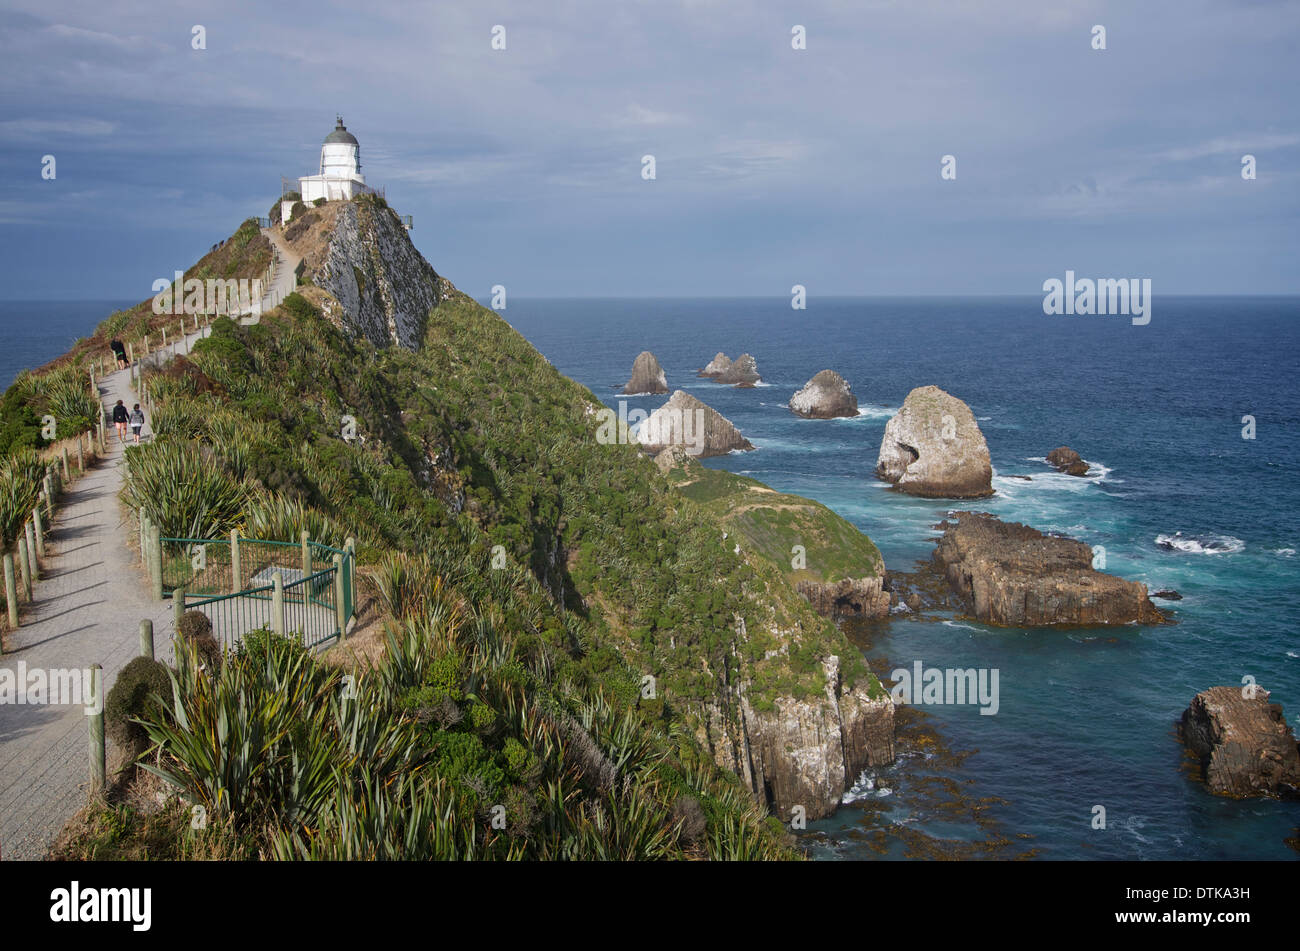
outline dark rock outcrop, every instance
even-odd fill
[[[622,392],[629,395],[648,394],[664,394],[669,392],[665,373],[654,354],[649,351],[643,351],[635,359],[629,381],[623,388]]]
[[[1197,694],[1180,719],[1180,735],[1185,745],[1200,761],[1203,779],[1212,792],[1236,798],[1262,796],[1278,798],[1300,798],[1300,751],[1294,734],[1287,724],[1281,705],[1268,702],[1269,692],[1254,685],[1245,687],[1217,686]]]
[[[844,378],[834,371],[828,369],[819,372],[802,388],[791,397],[789,407],[792,413],[807,418],[825,419],[857,416],[859,403]]]
[[[1182,595],[1173,590],[1161,590],[1151,594],[1150,597],[1164,600],[1175,601],[1182,600]]]
[[[720,373],[713,377],[718,383],[742,386],[753,386],[762,381],[757,369],[755,359],[747,353],[739,357]]]
[[[985,440],[970,409],[964,402],[934,385],[912,389],[898,413],[887,422],[875,472],[878,478],[892,483],[903,492],[924,497],[968,499],[993,495],[991,461]]]
[[[1169,620],[1150,602],[1145,585],[1096,571],[1092,566],[1092,551],[1084,542],[1046,534],[1020,523],[1005,523],[988,514],[962,512],[956,524],[946,521],[939,526],[946,529],[932,556],[973,617],[987,624],[1011,626],[1157,624]]]
[[[1085,476],[1089,470],[1089,466],[1076,451],[1063,445],[1051,451],[1046,458],[1047,462],[1059,471],[1063,473],[1075,476]]]
[[[885,617],[889,614],[890,596],[882,589],[883,577],[843,578],[836,582],[797,581],[795,587],[821,616],[837,619],[845,618],[874,619]]]
[[[697,376],[705,378],[715,378],[729,369],[732,363],[731,359],[723,352],[718,352],[712,360],[705,367],[698,371]]]
[[[733,425],[716,411],[684,391],[676,390],[666,404],[653,413],[637,430],[636,439],[647,452],[657,454],[670,446],[683,446],[690,455],[700,458],[725,454],[734,450],[750,451],[755,448]]]

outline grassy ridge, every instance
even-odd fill
[[[838,653],[846,681],[871,681],[860,654],[795,592],[776,552],[793,530],[865,559],[861,535],[846,536],[824,508],[800,499],[803,511],[746,521],[761,543],[738,554],[713,506],[731,491],[697,502],[677,490],[633,446],[598,443],[594,395],[558,372],[498,315],[455,292],[430,313],[421,350],[379,349],[342,331],[299,294],[249,328],[221,318],[190,355],[149,376],[157,441],[128,451],[127,497],[170,531],[296,540],[301,529],[332,545],[355,534],[364,575],[391,622],[389,647],[374,670],[353,670],[365,717],[337,706],[340,671],[266,637],[206,675],[180,665],[173,705],[144,712],[155,747],[149,759],[191,802],[213,806],[212,835],[197,843],[173,806],[155,814],[117,802],[87,816],[62,847],[65,857],[642,857],[781,858],[793,856],[783,830],[701,746],[696,732],[702,707],[723,701],[723,684],[743,681],[755,710],[771,709],[776,697],[822,698],[822,657]],[[242,718],[244,761],[221,756],[218,724]],[[491,824],[497,806],[505,806],[509,835]],[[275,700],[295,698],[291,717]]]
[[[776,492],[757,480],[692,463],[672,469],[669,476],[685,497],[697,503],[744,539],[745,545],[786,572],[793,581],[835,582],[847,578],[877,577],[884,569],[883,560],[875,544],[854,526],[822,504],[803,497]],[[796,545],[804,549],[803,567],[796,567]]]

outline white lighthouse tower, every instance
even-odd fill
[[[358,140],[346,129],[340,115],[336,120],[336,126],[325,139],[321,149],[319,174],[298,178],[301,201],[308,204],[320,200],[349,200],[359,194],[370,192],[361,171]],[[282,202],[281,221],[288,222],[291,215],[292,201]]]

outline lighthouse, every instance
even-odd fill
[[[361,171],[359,144],[355,136],[345,127],[341,116],[336,116],[336,127],[326,136],[321,149],[318,175],[299,177],[298,182],[302,202],[309,204],[321,199],[328,201],[339,200],[349,200],[357,195],[370,192]],[[292,200],[282,203],[281,217],[285,223],[290,219]]]

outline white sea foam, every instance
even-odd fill
[[[1284,557],[1293,557],[1296,553],[1296,549],[1292,548],[1280,548],[1278,549],[1274,549],[1268,550],[1272,553]]]
[[[856,418],[862,418],[885,419],[891,418],[899,412],[898,407],[862,406],[860,403]]]
[[[841,803],[846,805],[868,797],[874,793],[876,788],[875,780],[864,771],[850,789],[843,794]]]
[[[1185,536],[1180,532],[1176,532],[1172,535],[1162,533],[1155,537],[1155,543],[1158,547],[1171,551],[1199,554],[1222,554],[1237,553],[1245,549],[1245,543],[1240,539],[1226,535]]]
[[[1286,651],[1286,656],[1295,659],[1300,659],[1300,652],[1293,650]]]

